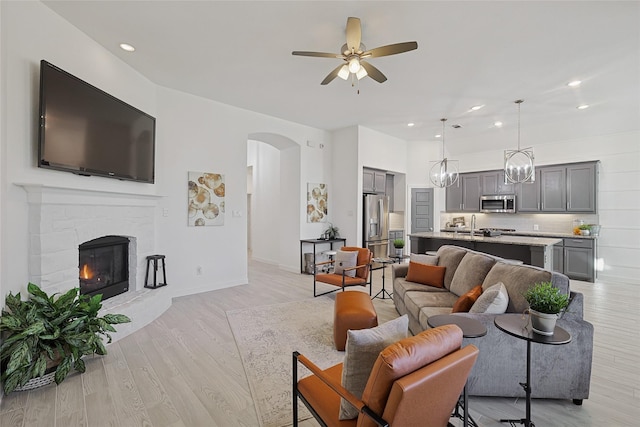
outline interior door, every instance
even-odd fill
[[[433,231],[433,203],[434,197],[433,192],[433,188],[411,188],[411,233],[424,232]]]

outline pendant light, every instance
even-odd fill
[[[442,134],[442,160],[433,162],[432,163],[429,174],[431,182],[437,187],[443,188],[452,186],[458,182],[459,175],[458,170],[458,160],[450,160],[445,157],[445,126],[446,118],[441,119],[443,129]]]
[[[505,150],[504,155],[504,168],[505,184],[514,183],[531,183],[535,182],[535,169],[533,148],[531,147],[523,149],[520,148],[520,106],[525,101],[521,99],[514,101],[518,106],[518,150]]]

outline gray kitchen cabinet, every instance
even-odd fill
[[[540,210],[543,212],[566,212],[567,208],[566,199],[566,166],[557,166],[555,167],[546,167],[540,168]]]
[[[385,194],[389,199],[389,211],[391,212],[395,211],[394,202],[395,204],[394,197],[394,175],[388,174],[386,175],[385,188]]]
[[[553,248],[553,271],[561,273],[564,273],[564,246],[562,242],[557,244]]]
[[[458,183],[446,188],[446,212],[460,212],[462,209],[462,187],[461,183],[462,179],[462,173],[459,177]]]
[[[515,184],[516,188],[516,198],[517,212],[540,212],[540,172],[539,168],[536,172],[536,180],[532,183],[521,183]]]
[[[573,212],[596,213],[597,177],[597,163],[591,162],[566,166],[566,184],[567,188],[566,203],[567,211]]]
[[[573,279],[582,280],[591,282],[595,282],[595,271],[594,267],[595,253],[594,240],[590,239],[578,239],[564,238],[564,274]]]
[[[405,240],[405,246],[407,243],[405,236],[404,230],[392,230],[394,231],[389,231],[389,245],[388,254],[391,255],[395,255],[395,248],[393,244],[394,240],[399,239]]]
[[[386,178],[386,173],[387,172],[368,168],[363,168],[363,193],[372,194],[385,194]]]
[[[481,195],[510,194],[515,194],[514,184],[511,183],[505,184],[504,179],[504,171],[501,170],[497,171],[492,171],[486,172],[481,174]]]
[[[462,182],[462,212],[480,212],[480,184],[481,174],[477,173],[461,174]]]

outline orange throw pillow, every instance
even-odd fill
[[[442,266],[434,266],[410,261],[408,270],[405,280],[427,285],[442,288],[444,287],[444,276],[446,267]]]
[[[452,313],[461,312],[469,312],[470,309],[482,293],[482,285],[478,285],[466,293],[460,296],[453,306]]]

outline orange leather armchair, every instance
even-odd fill
[[[350,247],[343,247],[339,250],[346,251],[358,251],[357,266],[345,268],[343,272],[339,274],[333,273],[318,273],[318,266],[329,265],[335,263],[335,260],[318,263],[314,269],[314,297],[323,295],[337,291],[340,289],[335,289],[318,294],[316,290],[316,283],[320,282],[341,288],[344,292],[345,287],[352,286],[365,286],[369,285],[369,296],[372,292],[371,267],[372,253],[368,248]],[[355,277],[348,277],[345,272],[355,270]]]
[[[426,427],[441,427],[449,425],[449,419],[478,355],[478,349],[471,344],[462,348],[462,330],[454,325],[447,325],[427,330],[415,336],[404,339],[385,348],[379,355],[374,365],[361,399],[353,395],[341,386],[342,363],[323,371],[298,352],[293,352],[293,427],[298,425],[298,397],[322,425],[333,427],[367,427],[382,426],[405,427],[417,426]],[[360,411],[358,418],[350,420],[338,420],[341,396],[348,401]],[[313,374],[297,381],[297,362],[308,368]]]

